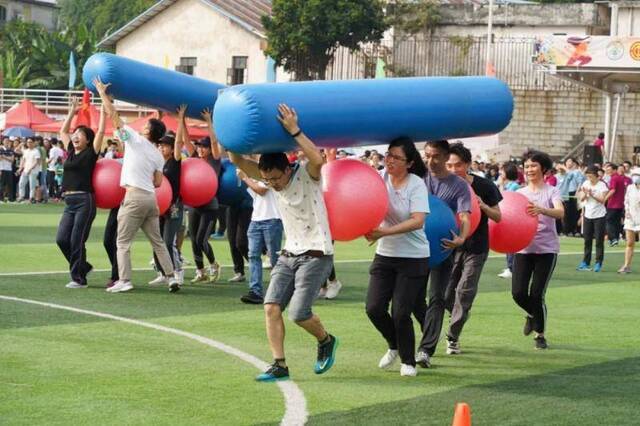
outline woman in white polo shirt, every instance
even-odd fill
[[[378,241],[375,257],[370,268],[370,279],[366,302],[366,312],[371,321],[387,342],[388,350],[379,362],[379,367],[385,369],[390,368],[399,356],[401,360],[400,375],[405,376],[416,376],[415,339],[411,314],[421,289],[426,281],[428,274],[429,245],[423,228],[426,215],[429,211],[427,189],[423,179],[426,173],[426,168],[412,140],[408,138],[400,138],[391,142],[385,157],[385,170],[381,173],[387,188],[389,199],[389,208],[382,225],[365,236],[369,242]],[[393,312],[389,313],[389,302]]]

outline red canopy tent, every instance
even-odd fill
[[[81,109],[76,114],[72,120],[70,128],[72,130],[81,125],[88,125],[95,131],[97,131],[100,115],[99,110],[94,105],[90,104],[85,108],[87,108],[89,121],[87,118],[87,112]],[[60,121],[55,121],[51,123],[36,125],[32,127],[33,130],[39,132],[58,133],[63,125],[64,120]],[[105,136],[112,136],[114,129],[111,121],[107,116],[105,124]]]
[[[48,124],[53,123],[54,120],[38,109],[32,102],[27,99],[23,99],[17,107],[10,109],[6,114],[5,129],[16,127],[25,127],[33,129],[35,125]]]
[[[195,122],[187,119],[187,131],[191,139],[199,139],[208,136],[208,131],[206,127],[202,127]],[[157,111],[144,117],[142,117],[128,124],[132,129],[141,132],[149,119],[154,118],[158,119],[160,115]],[[162,114],[161,120],[165,125],[168,131],[170,130],[176,133],[178,126],[178,122],[176,118],[167,114]]]

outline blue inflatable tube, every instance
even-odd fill
[[[167,111],[175,112],[182,103],[188,105],[186,115],[193,118],[199,118],[202,110],[207,109],[212,110],[217,98],[219,90],[225,86],[181,73],[150,65],[130,59],[107,53],[98,53],[90,56],[83,69],[83,81],[86,87],[96,93],[92,82],[95,77],[99,76],[104,83],[110,83],[109,92],[116,99]]]
[[[214,108],[214,120],[216,133],[222,144],[227,150],[239,153],[256,153],[289,151],[296,148],[295,142],[284,130],[276,118],[278,103],[286,103],[298,112],[300,126],[311,139],[320,146],[333,147],[365,146],[375,144],[385,144],[400,136],[407,136],[417,141],[470,137],[498,133],[510,123],[513,110],[513,97],[506,84],[494,78],[480,77],[439,77],[435,78],[402,78],[367,80],[300,82],[233,86],[222,91]]]

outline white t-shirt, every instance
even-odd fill
[[[162,172],[164,164],[164,159],[156,147],[149,141],[137,133],[136,131],[125,125],[118,130],[118,136],[125,146],[125,152],[120,182],[120,187],[130,186],[150,192],[154,192],[155,188],[153,184],[154,172],[158,171]]]
[[[416,175],[409,174],[407,183],[401,189],[395,189],[391,183],[391,178],[385,170],[381,174],[386,186],[389,199],[389,204],[387,213],[382,224],[383,227],[391,227],[409,219],[412,213],[429,213],[428,191],[424,181]],[[420,229],[410,232],[382,237],[378,240],[376,253],[383,256],[409,258],[424,258],[430,256],[429,244],[424,229]]]
[[[296,166],[287,187],[280,191],[274,191],[278,209],[281,216],[286,237],[284,250],[296,255],[301,254],[309,250],[320,250],[326,255],[333,254],[333,250],[327,212],[321,188],[321,180],[316,181],[309,174],[305,166]]]
[[[0,171],[12,171],[12,162],[8,160],[0,159]],[[8,149],[8,150],[2,145],[0,145],[0,156],[11,156],[8,154],[14,155],[12,149]]]
[[[637,185],[631,184],[626,188],[624,203],[625,213],[624,225],[624,229],[629,231],[640,232],[640,189]]]
[[[60,148],[57,146],[52,146],[49,152],[48,159],[48,170],[50,171],[54,171],[55,173],[56,166],[58,159],[64,155],[64,151]]]
[[[280,219],[280,215],[278,210],[277,203],[274,193],[275,191],[269,188],[264,195],[260,195],[250,188],[246,189],[253,200],[252,221],[262,221],[274,219]],[[258,182],[259,186],[266,188],[268,187],[262,182]]]
[[[597,219],[606,216],[606,208],[604,204],[599,202],[592,197],[588,196],[584,202],[584,217],[588,219]],[[595,196],[602,197],[607,194],[609,190],[605,182],[599,181],[593,186],[588,179],[580,186],[584,190],[591,190]]]
[[[39,150],[37,148],[31,149],[25,148],[27,149],[23,149],[23,168],[24,172],[31,170],[30,173],[40,172],[41,168],[40,159],[41,158]]]

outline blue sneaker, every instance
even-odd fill
[[[600,263],[595,263],[594,268],[594,272],[600,272],[602,268],[602,264]]]
[[[322,374],[329,370],[333,366],[335,362],[335,356],[339,341],[336,337],[329,334],[329,342],[322,344],[318,344],[318,350],[317,361],[315,365],[314,370],[316,374]]]
[[[283,367],[275,363],[270,366],[267,370],[256,377],[256,381],[263,382],[270,382],[288,380],[289,378],[289,372],[288,367]]]
[[[583,261],[576,269],[578,271],[591,271],[591,267]]]

